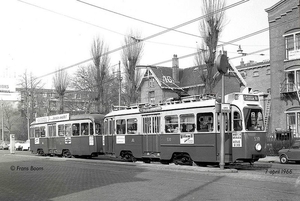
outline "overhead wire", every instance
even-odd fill
[[[17,0],[19,1],[36,7],[55,13],[75,20],[95,26],[99,28],[103,28],[104,29],[118,34],[124,36],[124,34],[119,33],[87,22],[56,12],[36,5],[25,2],[21,0]],[[270,29],[266,28],[260,30],[244,36],[233,40],[228,42],[222,42],[225,44],[221,44],[217,46],[224,46],[228,44],[233,44],[233,43],[253,36],[264,32]],[[87,62],[92,60],[92,58],[90,58],[72,65],[59,70],[63,70],[71,68]],[[192,20],[169,29],[166,31],[176,31],[176,28],[178,28],[189,22],[190,23],[197,19],[199,20],[201,19],[197,18],[193,20]],[[126,45],[108,52],[105,54],[109,54],[120,50],[127,47],[128,46],[135,44],[136,43],[133,43]],[[179,57],[180,59],[185,58],[196,55],[198,53],[193,53],[191,54],[190,54]],[[164,33],[160,32],[153,35],[140,40],[143,41],[147,40],[151,37],[156,37],[159,33],[163,34]],[[170,62],[172,60],[167,60],[162,62],[161,62],[151,65],[158,65],[164,63]],[[39,77],[39,78],[47,76],[55,73],[58,71],[54,71],[54,72],[49,73]],[[237,5],[231,5],[225,8],[227,8],[227,9]],[[242,2],[238,2],[239,4],[247,2],[245,1],[240,1]],[[276,25],[271,27],[269,28],[274,28],[280,25]],[[204,16],[199,17],[204,19]],[[83,1],[78,1],[81,2]],[[292,21],[294,20],[289,20]],[[159,26],[161,25],[156,25]]]
[[[251,33],[238,38],[232,40],[223,44],[218,44],[217,47],[224,46],[237,42],[241,40],[243,40],[256,35],[260,34],[264,32],[269,31],[269,29],[271,29],[275,28],[279,26],[281,26],[286,23],[292,22],[299,19],[291,19],[284,22],[282,22],[276,25],[271,26],[267,28],[262,29]],[[193,53],[189,54],[179,57],[177,58],[181,59],[186,58],[192,56],[194,56],[198,54],[198,52]],[[169,59],[164,61],[152,64],[150,65],[159,65],[165,63],[173,61],[171,60],[173,59]]]
[[[18,1],[25,4],[41,9],[58,15],[74,20],[90,25],[95,27],[100,28],[107,31],[123,36],[125,36],[124,34],[117,32],[113,30],[108,29],[92,23],[82,20],[79,19],[71,16],[67,15],[51,10],[34,4],[24,1],[20,0],[16,0]]]
[[[200,20],[205,18],[206,17],[228,9],[232,8],[248,1],[250,0],[243,0],[225,7],[221,9],[217,10],[213,12],[199,17],[188,21],[178,25],[171,28],[168,28],[165,30],[149,36],[142,39],[135,39],[139,42],[140,41],[145,41],[158,36],[166,33],[177,29],[181,27],[185,26],[189,24]],[[104,56],[110,54],[123,49],[131,46],[135,44],[136,44],[136,40],[135,42],[128,44],[107,52],[102,55]],[[61,70],[65,70],[73,67],[87,62],[92,60],[94,58],[90,58],[72,65],[59,69]],[[41,78],[55,73],[59,71],[57,70],[55,71],[54,71],[38,77],[39,78]],[[18,0],[22,2],[24,1]]]

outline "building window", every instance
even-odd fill
[[[247,75],[248,74],[244,71],[241,71],[241,76],[245,79]]]
[[[154,78],[149,78],[149,87],[152,88],[154,87]]]
[[[286,114],[287,122],[287,130],[290,130],[292,135],[296,135],[296,113],[288,113]],[[298,115],[298,119],[299,117],[299,113],[297,113]],[[299,122],[299,119],[298,120]]]
[[[155,92],[154,91],[150,91],[148,95],[149,95],[149,100],[147,101],[151,104],[154,104],[155,102]]]
[[[253,73],[253,77],[258,77],[259,76],[259,72],[258,71],[254,71]]]
[[[285,36],[285,41],[286,55],[286,59],[289,60],[299,59],[300,57],[300,33],[298,32],[299,33],[295,33],[288,35]]]

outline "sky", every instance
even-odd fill
[[[123,44],[124,38],[131,30],[141,33],[141,39],[147,38],[161,32],[165,29],[135,20],[116,14],[117,13],[158,25],[171,28],[202,16],[201,9],[201,0],[85,0],[79,1],[73,0],[0,0],[0,23],[1,27],[0,42],[0,72],[7,70],[22,74],[26,70],[35,76],[41,78],[48,88],[52,87],[52,73],[59,68],[67,68],[68,72],[72,77],[78,66],[87,66],[90,62],[83,62],[91,58],[90,50],[94,39],[100,37],[111,50],[119,49]],[[196,52],[197,44],[202,44],[199,35],[199,20],[176,29],[191,34],[191,35],[170,31],[144,41],[144,49],[140,65],[150,65],[157,64],[171,67],[171,62],[161,63],[172,59],[175,53],[179,58],[179,66],[183,68],[195,66],[194,56],[186,57],[185,56]],[[275,5],[280,0],[227,0],[227,6],[241,3],[225,11],[226,23],[220,38],[220,43],[229,42],[268,27],[268,17],[265,9]],[[269,50],[242,57],[237,52],[239,44],[245,54],[263,50],[269,47],[269,33],[267,31],[226,45],[219,48],[226,50],[228,56],[231,60],[232,65],[239,65],[242,58],[244,62],[253,60],[258,62],[269,59]],[[121,50],[110,54],[110,65],[116,67],[121,57]],[[105,9],[100,9],[83,3],[85,2]],[[108,12],[108,10],[116,13]]]

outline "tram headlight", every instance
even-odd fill
[[[256,143],[255,148],[256,151],[260,152],[262,149],[262,145],[260,143]]]

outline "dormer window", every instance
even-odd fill
[[[148,69],[144,75],[144,77],[151,77],[152,75],[151,71],[149,70]]]

